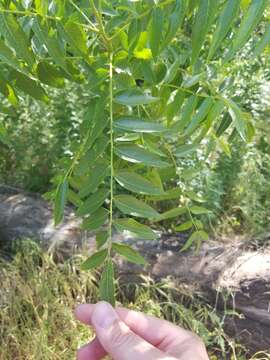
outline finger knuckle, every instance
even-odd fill
[[[113,347],[117,348],[120,347],[127,347],[131,345],[132,345],[134,339],[133,338],[134,335],[129,331],[123,331],[120,326],[117,326],[116,330],[115,328],[111,335],[111,340]]]

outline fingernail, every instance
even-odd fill
[[[98,302],[94,307],[94,308],[92,316],[92,322],[94,326],[97,326],[105,329],[110,327],[118,318],[118,317],[115,311],[112,306],[108,303],[104,302]]]

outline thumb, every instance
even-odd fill
[[[99,302],[94,307],[92,315],[92,324],[95,328],[96,334],[100,342],[107,353],[117,360],[141,360],[142,358],[148,360],[159,360],[157,359],[175,360],[175,359],[163,353],[131,331],[127,325],[119,319],[117,314],[111,305],[105,302]]]

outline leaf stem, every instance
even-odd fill
[[[112,52],[112,48],[110,39],[108,38],[104,28],[102,18],[100,13],[97,9],[95,5],[94,0],[90,0],[90,3],[93,9],[94,13],[95,16],[99,26],[99,30],[105,44],[109,52]]]
[[[114,143],[113,122],[113,54],[111,51],[110,55],[109,72],[109,101],[110,123],[110,163],[111,167],[110,180],[110,198],[109,219],[109,228],[108,249],[108,256],[112,255],[111,254],[112,242],[112,237],[113,215],[113,198],[114,192],[113,194],[114,176]]]

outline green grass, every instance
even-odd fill
[[[75,321],[73,317],[73,310],[76,304],[86,302],[96,302],[98,298],[98,274],[80,272],[79,265],[82,260],[80,256],[61,264],[56,264],[50,255],[42,252],[33,242],[25,241],[22,247],[11,262],[1,260],[0,279],[1,286],[0,291],[0,360],[7,360],[25,359],[30,360],[69,360],[75,358],[75,352],[78,347],[88,341],[92,335],[91,330]],[[144,278],[143,284],[139,286],[135,284],[123,285],[118,290],[118,298],[124,305],[171,321],[194,331],[204,339],[212,359],[250,359],[245,354],[245,350],[241,345],[237,344],[224,333],[223,326],[223,318],[201,299],[193,294],[186,288],[178,289],[169,281],[157,283],[148,278]],[[251,359],[270,359],[270,354],[261,353]]]

